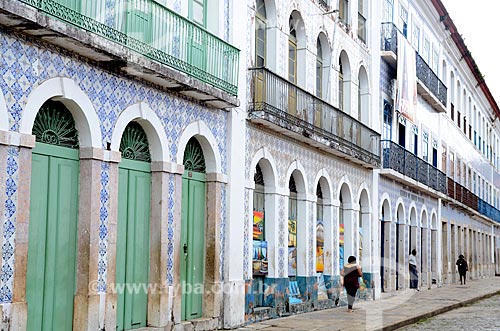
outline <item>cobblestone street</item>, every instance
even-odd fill
[[[374,301],[357,301],[354,306],[355,310],[353,313],[348,313],[346,307],[342,307],[286,317],[248,325],[237,330],[241,331],[254,330],[277,331],[295,331],[316,330],[320,331],[353,330],[365,331],[380,330],[394,330],[404,327],[408,327],[403,331],[424,330],[438,330],[442,331],[451,330],[500,330],[500,277],[470,281],[465,285],[452,284],[418,292],[408,291],[397,296],[389,297]],[[458,318],[462,319],[458,323],[453,321]],[[420,321],[423,321],[417,325],[409,326]]]
[[[492,297],[464,307],[460,308],[417,323],[417,324],[399,329],[401,331],[420,331],[435,330],[444,331],[467,330],[500,330],[500,295]]]

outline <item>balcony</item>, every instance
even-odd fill
[[[445,194],[447,193],[446,180],[446,175],[442,172],[425,161],[421,159],[398,144],[388,140],[382,140],[382,146],[383,162],[382,167],[385,169],[391,169],[407,177],[395,176],[391,171],[382,171],[382,174],[386,175],[400,181],[403,180],[409,185],[421,189],[417,183],[422,184],[438,192]]]
[[[318,0],[320,7],[327,11],[329,11],[330,10],[329,1],[327,0]]]
[[[368,127],[324,101],[284,79],[265,68],[253,68],[248,70],[251,87],[248,112],[250,121],[267,127],[274,131],[286,135],[327,152],[344,158],[368,168],[376,168],[380,166],[380,135]]]
[[[396,26],[392,23],[382,23],[381,30],[381,54],[382,58],[394,68],[398,65],[397,64],[398,30]]]
[[[456,183],[453,179],[448,177],[447,179],[448,185],[448,191],[447,193],[448,197],[454,200],[453,202],[458,202],[460,207],[466,206],[482,215],[495,221],[500,223],[500,210],[491,205],[480,198],[469,190],[458,183]]]
[[[418,93],[438,112],[446,112],[447,96],[447,88],[441,80],[437,76],[420,55],[416,51],[416,60],[417,82]],[[381,30],[381,56],[388,64],[394,68],[397,68],[398,38],[399,29],[392,23],[382,23]]]
[[[417,87],[418,91],[422,96],[436,111],[441,112],[446,112],[447,96],[447,88],[441,80],[437,76],[420,55],[416,52],[416,67],[418,82]]]
[[[153,0],[132,0],[122,1],[112,9],[106,9],[106,0],[97,0],[92,2],[55,0],[19,0],[7,2],[2,8],[0,22],[5,25],[28,26],[24,31],[38,36],[101,62],[118,66],[129,74],[135,75],[201,100],[215,107],[222,108],[234,106],[238,103],[237,98],[239,50],[204,29]],[[52,17],[69,25],[58,24]],[[19,21],[11,23],[13,18]],[[88,32],[82,34],[78,30]]]

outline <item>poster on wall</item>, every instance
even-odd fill
[[[361,227],[359,227],[359,237],[358,241],[359,245],[359,259],[358,264],[362,265],[363,251],[363,228]]]
[[[253,267],[253,275],[266,275],[268,272],[267,246],[267,241],[261,241],[253,240],[253,261],[252,265]]]
[[[296,276],[297,274],[297,251],[296,247],[288,247],[288,276]]]
[[[339,224],[339,263],[340,269],[342,269],[344,265],[344,224]]]
[[[264,239],[264,212],[257,211],[253,211],[253,239],[256,240],[263,241]]]
[[[297,240],[296,235],[297,237],[296,226],[296,220],[288,220],[288,246],[296,246],[297,244]]]
[[[320,273],[324,272],[324,228],[322,220],[317,219],[316,234],[316,270],[319,274]]]

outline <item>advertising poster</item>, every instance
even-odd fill
[[[253,211],[253,239],[261,241],[264,240],[264,212],[257,211]]]
[[[267,245],[267,241],[260,241],[254,240],[253,243],[253,275],[266,275],[268,272]]]
[[[317,220],[316,233],[316,270],[319,274],[320,273],[324,272],[324,228],[322,220]]]

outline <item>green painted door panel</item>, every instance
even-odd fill
[[[184,257],[181,260],[181,281],[189,291],[184,291],[182,301],[182,319],[187,320],[200,317],[202,316],[202,310],[203,296],[200,291],[203,287],[204,281],[204,260],[205,254],[204,250],[205,222],[205,175],[193,172],[186,172],[183,177],[182,202],[182,218],[181,241],[181,249]]]
[[[149,221],[151,178],[151,173],[136,169],[141,167],[140,163],[149,165],[148,163],[135,161],[124,162],[123,159],[119,169],[119,195],[118,224],[116,286],[125,286],[125,290],[118,293],[117,312],[117,330],[127,330],[147,326],[147,287],[149,280]],[[144,170],[150,169],[143,165]]]
[[[72,331],[73,317],[73,304],[76,282],[77,219],[78,211],[79,164],[78,159],[78,151],[60,147],[46,145],[37,143],[32,155],[32,172],[28,253],[28,265],[26,289],[26,296],[28,304],[28,330],[39,331]],[[56,157],[49,154],[65,154],[63,150],[70,150],[66,153],[69,158]]]
[[[142,41],[149,44],[151,42],[152,30],[152,17],[151,19],[152,12],[152,8],[151,0],[130,0],[128,2],[127,21],[126,30],[127,35]]]

